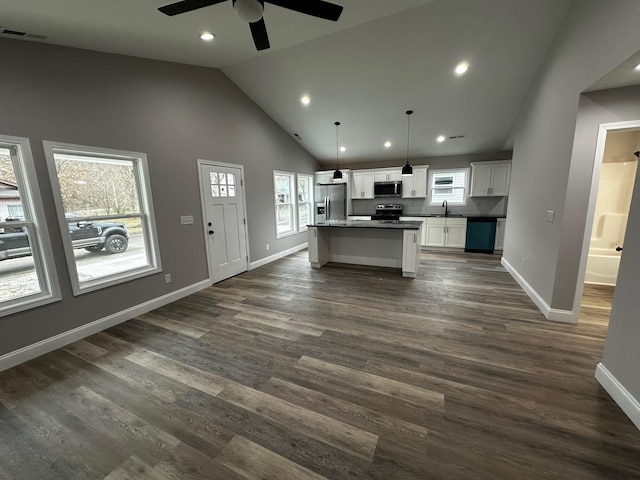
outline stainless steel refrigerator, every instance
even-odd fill
[[[317,184],[315,187],[315,223],[324,223],[328,221],[341,220],[346,220],[346,215],[347,211],[346,204],[346,195],[347,187],[346,183],[338,183],[334,184]]]

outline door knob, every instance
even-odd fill
[[[209,230],[208,232],[210,235],[214,234],[214,231],[213,230]]]

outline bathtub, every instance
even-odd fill
[[[607,285],[615,286],[617,278],[620,262],[621,252],[617,252],[614,248],[604,248],[590,247],[588,256],[585,277],[585,283]]]

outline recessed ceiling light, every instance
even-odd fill
[[[386,141],[384,144],[385,148],[390,148],[392,144],[391,143],[390,141]]]
[[[200,35],[200,38],[205,41],[212,41],[215,37],[215,35],[209,32],[205,32]]]
[[[469,65],[467,62],[462,62],[456,66],[455,71],[456,75],[462,75],[468,71]]]
[[[636,65],[633,69],[636,71],[640,71],[640,64]]]
[[[437,142],[441,143],[445,141],[445,136],[441,135],[439,136],[438,136],[436,140],[437,140]]]
[[[308,95],[304,95],[306,96],[301,97],[301,103],[304,105],[309,105],[310,103],[310,97]]]
[[[346,147],[342,146],[340,148],[340,152],[344,152],[346,151]]]

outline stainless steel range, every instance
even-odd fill
[[[377,204],[376,207],[375,214],[371,216],[371,220],[399,221],[403,210],[403,206],[399,204]]]

